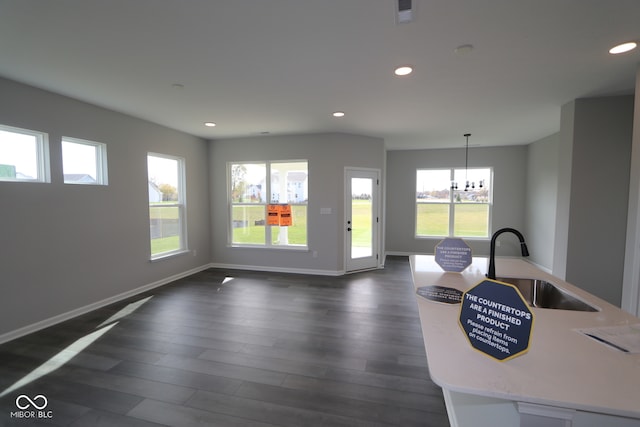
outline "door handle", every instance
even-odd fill
[[[348,226],[347,231],[351,231],[352,230],[350,226],[349,228]]]

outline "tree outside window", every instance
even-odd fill
[[[230,231],[230,243],[235,246],[294,247],[303,248],[307,245],[308,164],[304,159],[299,161],[278,161],[247,163],[229,163]],[[285,204],[291,206],[292,226],[269,225],[267,219],[267,208],[269,204]]]
[[[186,214],[184,172],[184,159],[166,155],[150,153],[147,158],[149,201],[151,255],[152,259],[182,252],[187,249],[186,234]]]

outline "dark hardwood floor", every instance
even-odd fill
[[[0,345],[0,426],[180,426],[449,426],[440,388],[430,381],[407,257],[388,257],[384,269],[335,277],[211,269],[10,342]],[[127,306],[130,313],[115,314]]]

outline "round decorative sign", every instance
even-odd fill
[[[487,279],[468,290],[463,294],[459,320],[460,325],[473,348],[497,360],[504,361],[518,356],[528,351],[534,322],[534,316],[529,307],[516,287],[510,284]]]

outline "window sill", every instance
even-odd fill
[[[304,252],[308,252],[309,250],[308,246],[275,246],[253,245],[244,245],[230,244],[226,247],[232,248],[251,249],[270,250],[283,251]]]
[[[190,253],[190,250],[184,249],[186,250],[182,250],[171,252],[165,253],[157,255],[150,258],[150,262],[155,262],[160,261],[171,258],[183,255]]]
[[[464,237],[442,236],[415,236],[413,237],[417,240],[442,240],[446,238],[467,240],[472,241],[488,241],[492,238],[488,237]]]
[[[49,180],[29,179],[12,179],[0,178],[0,184],[1,182],[14,183],[28,183],[45,184],[49,184],[52,182]]]
[[[80,182],[66,182],[65,180],[64,184],[66,185],[75,186],[80,186],[99,187],[107,187],[108,185],[109,184],[100,183]]]

